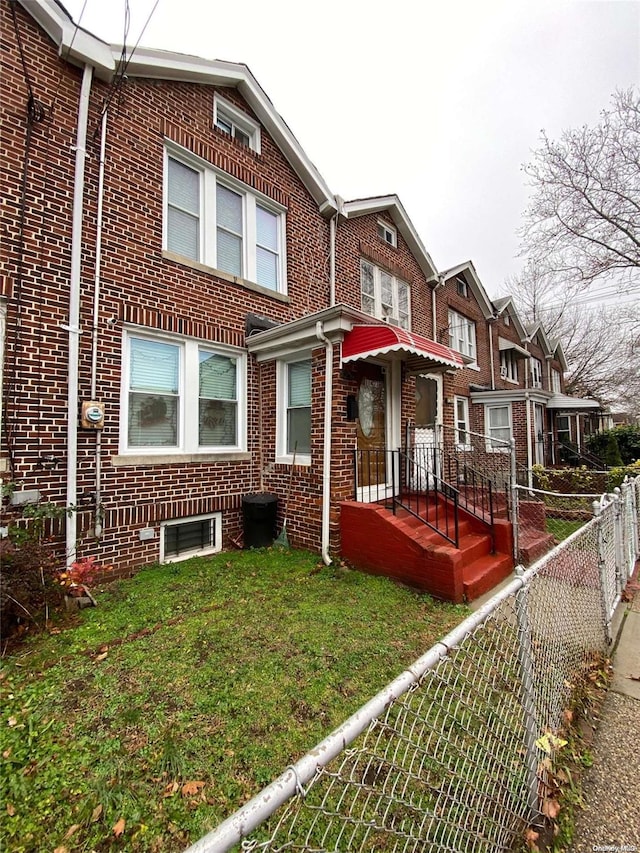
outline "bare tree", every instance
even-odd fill
[[[602,111],[600,121],[593,127],[585,126],[564,131],[559,141],[553,141],[542,131],[542,146],[533,153],[532,160],[523,166],[532,193],[521,230],[521,254],[546,270],[563,277],[574,291],[598,279],[616,278],[620,282],[633,281],[638,287],[640,264],[640,93],[633,89],[616,92],[612,98],[612,109]]]
[[[577,396],[593,397],[606,404],[640,417],[640,305],[628,303],[599,303],[581,302],[574,291],[560,283],[557,277],[547,271],[542,272],[534,265],[528,264],[519,275],[510,277],[505,284],[508,293],[512,296],[524,323],[541,322],[549,338],[560,341],[568,364],[565,380],[567,392]]]

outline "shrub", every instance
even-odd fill
[[[0,633],[7,638],[21,632],[32,623],[38,624],[39,619],[43,617],[47,605],[60,603],[62,596],[57,580],[55,557],[47,546],[38,541],[28,540],[17,543],[5,538],[0,544],[0,559],[2,563],[2,572],[0,576]]]
[[[606,461],[606,456],[610,435],[615,437],[621,459],[618,465],[631,464],[640,458],[640,426],[627,425],[614,428],[605,432],[592,435],[587,438],[587,445],[589,450]]]
[[[608,467],[617,467],[622,466],[623,462],[616,437],[614,431],[610,431],[608,435],[607,444],[605,450],[605,454],[604,458],[605,462]]]

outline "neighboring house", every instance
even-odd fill
[[[274,495],[292,545],[318,550],[326,561],[339,552],[361,565],[455,600],[476,596],[511,569],[509,523],[491,519],[485,552],[478,548],[477,528],[487,533],[486,512],[469,510],[469,485],[458,473],[454,482],[471,517],[450,523],[454,491],[430,451],[442,439],[464,452],[471,431],[481,433],[488,456],[514,436],[522,464],[531,463],[537,404],[547,419],[556,367],[561,372],[563,359],[528,338],[511,303],[491,303],[470,262],[440,275],[396,195],[347,201],[333,194],[246,66],[138,48],[121,70],[121,51],[78,29],[54,0],[1,4],[5,45],[2,80],[4,270],[0,294],[0,343],[3,348],[2,475],[19,486],[15,503],[38,500],[75,508],[57,529],[69,560],[91,552],[123,575],[143,565],[243,545],[248,496]],[[432,543],[407,522],[425,509],[395,505],[397,493],[422,489],[435,496],[432,523],[449,541],[436,563]],[[463,537],[472,537],[478,557],[464,557]],[[534,385],[533,358],[543,363],[541,386]],[[425,447],[424,464],[406,451]]]

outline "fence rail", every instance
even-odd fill
[[[575,690],[599,667],[611,644],[611,619],[639,555],[638,524],[640,477],[626,481],[618,493],[601,497],[592,518],[527,570],[518,567],[516,579],[432,648],[348,720],[230,818],[189,848],[189,853],[222,853],[240,842],[246,851],[413,851],[430,850],[469,853],[486,853],[518,847],[528,826],[540,824],[549,795],[548,774],[554,758],[552,734],[560,732]]]

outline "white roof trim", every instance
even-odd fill
[[[494,307],[489,298],[484,287],[479,278],[472,262],[468,261],[444,271],[439,274],[448,280],[462,273],[464,273],[477,301],[484,313],[485,319],[492,319],[495,315]]]
[[[335,198],[317,169],[311,162],[296,139],[246,65],[215,60],[207,60],[189,55],[138,47],[127,66],[127,76],[235,87],[240,92],[307,188],[323,215],[331,217],[337,210]],[[115,73],[121,54],[122,46],[108,44],[82,29],[77,27],[64,9],[52,0],[19,0],[24,9],[45,31],[58,47],[60,55],[71,62],[93,66],[96,76],[109,82]]]
[[[598,401],[593,399],[572,397],[568,395],[555,393],[547,403],[547,407],[556,410],[585,410],[602,409],[603,407]]]
[[[347,219],[378,213],[385,211],[389,214],[396,227],[407,243],[428,281],[436,283],[437,279],[437,269],[397,195],[387,195],[344,202],[341,212]]]

